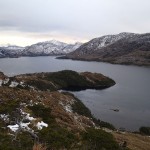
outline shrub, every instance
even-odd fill
[[[141,134],[150,135],[150,127],[141,127],[139,130]]]
[[[43,143],[47,143],[47,144],[48,149],[66,149],[64,148],[69,149],[71,149],[72,145],[74,145],[75,142],[76,144],[76,138],[74,134],[70,132],[65,129],[60,127],[57,125],[50,126],[50,124],[47,128],[43,128],[39,133],[39,137]]]
[[[49,107],[45,107],[45,106],[41,104],[36,104],[38,105],[28,106],[28,109],[32,110],[32,112],[34,116],[42,118],[43,121],[47,123],[51,123],[55,121],[54,120],[53,116],[51,116],[51,109]]]
[[[0,113],[3,114],[8,114],[15,110],[18,106],[19,108],[19,103],[21,103],[17,100],[10,100],[8,101],[7,101],[1,104],[0,109]]]
[[[115,127],[111,124],[107,122],[105,122],[95,118],[93,118],[94,123],[99,126],[102,127],[107,128],[113,130],[115,130]]]
[[[84,140],[86,145],[86,149],[89,150],[93,149],[96,150],[119,150],[119,146],[118,145],[111,134],[104,131],[100,129],[89,128],[88,130],[87,128],[87,132],[83,133],[83,140]]]

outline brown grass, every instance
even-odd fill
[[[47,147],[43,144],[36,143],[35,145],[34,143],[33,150],[47,150]]]
[[[114,132],[113,134],[118,142],[120,143],[124,141],[128,142],[127,143],[127,147],[132,150],[150,150],[150,137],[147,136],[143,136],[138,134],[130,133],[127,132],[123,134],[121,133],[116,133]]]

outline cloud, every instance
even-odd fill
[[[140,33],[145,32],[149,32],[150,20],[150,1],[148,0],[115,0],[28,0],[24,1],[18,0],[0,0],[0,32],[5,31],[11,31],[22,32],[22,36],[26,33],[30,33],[43,36],[47,34],[55,36],[55,32],[56,34],[67,36],[71,38],[78,38],[89,39],[100,36],[106,34],[111,34],[128,31],[129,32],[138,32]]]

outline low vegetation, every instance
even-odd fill
[[[145,135],[149,135],[150,137],[150,127],[141,127],[139,130],[141,134]]]
[[[89,150],[93,149],[98,150],[121,150],[111,133],[108,133],[102,130],[101,127],[106,127],[111,129],[115,129],[111,124],[95,119],[92,115],[89,109],[78,99],[72,94],[68,92],[58,92],[57,89],[66,89],[71,90],[87,88],[96,88],[100,86],[106,86],[106,81],[105,84],[100,83],[100,80],[108,80],[112,83],[107,86],[112,86],[113,81],[102,75],[87,73],[79,73],[72,71],[61,71],[57,73],[44,73],[38,74],[22,75],[15,77],[11,78],[7,84],[0,86],[0,149],[5,150],[31,150],[29,149],[38,150],[80,150],[84,149]],[[14,131],[8,126],[13,126],[15,125],[19,127]],[[14,80],[16,85],[17,86],[9,87],[9,86]],[[39,129],[38,123],[44,124]]]
[[[83,135],[83,140],[85,141],[86,145],[86,149],[89,150],[93,149],[96,150],[118,150],[120,149],[114,138],[110,133],[106,133],[106,132],[100,129],[98,130],[91,128],[90,128],[86,130],[88,131],[86,132],[84,132]]]
[[[17,81],[18,80],[24,80],[27,85],[35,87],[35,88],[43,91],[47,90],[54,91],[59,90],[78,91],[88,89],[102,89],[107,88],[114,85],[115,83],[116,82],[111,79],[102,75],[103,74],[89,73],[91,72],[78,73],[74,71],[68,70],[64,70],[62,71],[50,73],[44,73],[30,74],[18,76],[16,76]]]

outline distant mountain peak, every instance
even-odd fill
[[[77,43],[73,44],[69,44],[55,40],[49,40],[51,41],[40,42],[32,45],[25,48],[23,55],[27,56],[31,56],[29,55],[33,56],[48,55],[55,55],[66,54],[75,50],[81,46],[81,44]]]
[[[137,33],[127,32],[122,32],[117,35],[133,35]]]
[[[29,46],[24,47],[20,47],[15,45],[4,45],[7,47],[0,47],[0,57],[11,57],[28,56],[40,56],[57,55],[66,54],[75,50],[81,46],[81,43],[77,42],[74,44],[69,44],[55,40],[51,40],[49,41],[39,42],[35,44],[33,44]]]

